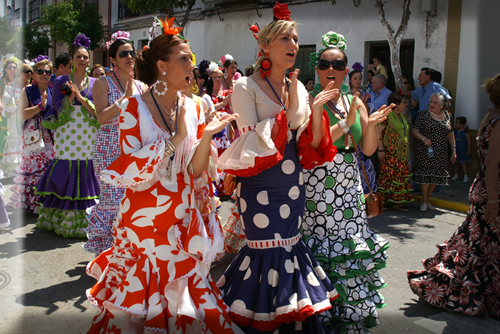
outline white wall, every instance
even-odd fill
[[[358,61],[366,66],[370,61],[365,58],[365,42],[386,41],[386,36],[380,21],[380,16],[372,1],[363,1],[357,9],[351,1],[337,1],[337,5],[332,7],[331,2],[315,3],[289,6],[292,18],[298,22],[299,43],[303,45],[316,44],[317,50],[321,48],[320,39],[322,34],[332,30],[344,35],[348,41],[347,53],[350,65]],[[248,24],[259,23],[261,28],[273,19],[272,8],[258,11],[263,16],[258,18],[256,10],[221,14],[225,21],[220,21],[217,15],[206,17],[204,21],[193,22],[188,25],[186,37],[191,41],[191,45],[196,54],[198,61],[202,59],[217,60],[224,54],[229,53],[238,61],[239,68],[243,69],[254,62],[258,52],[256,42],[248,28]],[[420,10],[421,0],[413,0],[410,8],[411,12],[408,30],[405,35],[405,39],[415,39],[414,74],[415,80],[422,67],[431,67],[444,73],[448,0],[438,0],[437,16],[429,19],[429,24],[426,24],[427,14]],[[397,30],[402,14],[402,0],[393,0],[385,4],[386,18]],[[426,47],[426,30],[430,33],[428,47]],[[192,29],[191,25],[196,25],[197,29]]]
[[[490,104],[487,94],[482,90],[480,86],[485,78],[494,76],[500,72],[500,63],[498,55],[500,54],[500,40],[498,36],[500,29],[500,22],[497,17],[500,12],[500,1],[494,0],[462,0],[462,12],[458,74],[456,104],[456,116],[463,116],[467,117],[470,128],[477,129]]]

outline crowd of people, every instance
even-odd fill
[[[89,333],[209,333],[366,333],[379,323],[378,310],[386,305],[380,291],[386,284],[379,271],[387,266],[388,241],[370,230],[365,195],[377,189],[384,203],[391,203],[394,209],[407,211],[413,184],[418,183],[422,191],[421,212],[435,209],[428,200],[437,185],[448,185],[448,159],[457,164],[453,180],[458,180],[459,167],[468,182],[466,165],[471,160],[471,141],[465,117],[457,117],[453,128],[449,93],[435,80],[441,80],[433,69],[422,68],[418,80],[421,87],[413,90],[413,79],[404,77],[405,91],[393,92],[387,88],[388,70],[377,56],[367,70],[368,84],[363,86],[363,67],[357,61],[349,68],[345,37],[332,31],[321,36],[322,48],[311,55],[309,65],[315,69],[319,82],[297,80],[301,69],[293,69],[299,48],[297,23],[292,20],[287,5],[276,3],[273,20],[263,28],[251,26],[259,51],[258,59],[242,73],[231,54],[222,55],[218,62],[203,60],[197,63],[187,40],[181,38],[172,20],[154,19],[147,46],[136,51],[127,32],[118,30],[106,44],[112,69],[90,63],[90,39],[78,34],[67,52],[57,56],[54,62],[42,54],[29,63],[10,58],[4,62],[1,91],[2,132],[10,135],[1,137],[3,173],[14,178],[13,194],[6,206],[38,214],[37,226],[67,237],[87,238],[84,249],[96,255],[86,272],[98,281],[86,294],[98,310]],[[500,74],[485,83],[492,105],[478,131],[478,151],[481,168],[472,185],[470,195],[471,209],[456,233],[440,247],[437,255],[424,261],[425,270],[407,272],[411,289],[431,304],[470,315],[500,316],[500,276],[496,270],[500,255],[496,248],[500,223],[498,190],[500,152],[488,149],[491,142],[500,142]],[[238,252],[218,282],[214,282],[209,272],[211,265],[227,252]],[[235,199],[230,217],[222,223],[217,212],[221,200]],[[3,200],[0,204],[0,229],[10,226]],[[409,162],[411,136],[415,139],[413,167]]]

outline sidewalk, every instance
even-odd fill
[[[469,209],[468,194],[471,186],[474,179],[472,179],[468,182],[464,183],[460,180],[455,181],[451,181],[450,177],[448,186],[441,186],[439,192],[434,192],[430,199],[430,203],[436,207],[467,213]],[[421,201],[421,194],[420,190],[411,193],[417,202]]]

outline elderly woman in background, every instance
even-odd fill
[[[500,217],[499,211],[500,159],[500,151],[493,145],[500,143],[500,73],[493,78],[486,80],[485,87],[490,96],[490,100],[493,104],[479,126],[477,147],[480,165],[479,170],[469,192],[470,209],[465,220],[449,240],[438,246],[438,253],[434,256],[423,261],[424,270],[408,271],[409,284],[412,290],[430,304],[449,310],[463,313],[467,315],[500,317],[500,295],[498,291],[500,279],[497,265],[500,261],[500,251],[498,253]]]
[[[416,157],[413,173],[413,180],[421,184],[422,194],[422,199],[420,211],[435,210],[434,206],[428,201],[437,184],[438,185],[448,185],[448,180],[449,174],[447,170],[448,159],[447,140],[452,148],[451,161],[454,163],[456,159],[456,148],[450,114],[445,109],[447,101],[446,97],[439,93],[435,93],[430,96],[429,109],[420,112],[414,124],[414,128],[411,133],[417,140],[415,153]]]
[[[3,150],[2,169],[6,176],[15,176],[15,168],[21,163],[22,155],[22,131],[23,121],[18,109],[20,96],[23,88],[24,88],[30,83],[33,70],[29,64],[21,63],[18,68],[15,80],[6,86],[2,97],[2,101],[4,108],[3,114],[7,119],[7,127],[9,136],[7,136]]]
[[[409,209],[402,204],[413,201],[411,193],[412,188],[409,179],[411,173],[407,158],[409,149],[408,141],[409,137],[409,125],[403,113],[407,105],[405,97],[393,92],[388,99],[389,104],[394,103],[396,106],[388,116],[387,120],[378,125],[383,140],[379,142],[380,173],[378,181],[378,191],[382,194],[384,202],[393,202],[393,208],[404,211]]]
[[[106,71],[104,67],[102,65],[98,64],[94,64],[91,69],[90,72],[90,77],[96,78],[100,78],[101,77],[106,76]]]

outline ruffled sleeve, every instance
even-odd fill
[[[15,100],[20,96],[19,91],[17,95],[16,93],[16,88],[13,84],[5,87],[4,93],[2,98],[2,102],[4,106],[4,110],[9,113],[13,113],[17,111],[17,106]]]
[[[277,164],[283,157],[286,144],[287,134],[287,121],[283,110],[275,118],[269,118],[259,121],[256,109],[256,105],[257,93],[255,87],[248,84],[248,78],[242,78],[236,83],[232,97],[232,103],[234,112],[238,114],[237,123],[240,135],[231,145],[219,158],[218,167],[228,173],[238,176],[249,177],[257,174]]]
[[[153,179],[158,179],[165,175],[158,175],[161,173],[166,174],[162,167],[163,173],[159,169],[164,154],[165,144],[164,139],[159,139],[148,144],[143,143],[140,130],[138,102],[136,97],[125,98],[120,106],[119,138],[121,149],[121,155],[108,166],[102,173],[101,178],[106,182],[118,187],[127,188],[138,185]]]
[[[336,148],[333,144],[330,131],[330,120],[326,110],[323,110],[322,119],[324,134],[320,143],[315,150],[311,145],[313,139],[312,122],[312,113],[309,106],[309,99],[310,95],[303,84],[299,81],[298,85],[299,103],[299,108],[302,108],[305,115],[305,122],[298,128],[297,135],[297,144],[299,160],[304,169],[310,169],[323,164],[328,161],[332,162],[337,152]]]
[[[312,112],[309,116],[308,120],[298,129],[298,145],[297,143],[299,160],[304,169],[311,169],[324,163],[333,161],[334,158],[337,152],[337,148],[333,144],[329,127],[330,121],[326,110],[323,110],[322,119],[324,134],[320,143],[315,150],[311,145],[313,139],[312,122],[311,123],[312,116]]]

